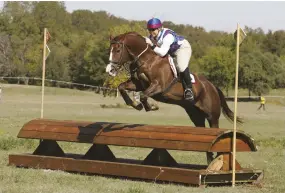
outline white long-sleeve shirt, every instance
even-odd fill
[[[174,43],[175,39],[173,35],[172,34],[168,34],[163,38],[158,39],[157,46],[158,44],[158,46],[154,48],[154,52],[155,52],[160,56],[162,57],[165,56],[168,52],[172,43]],[[161,32],[160,31],[157,37],[163,36],[163,34],[160,34],[164,32],[165,31],[161,31]]]

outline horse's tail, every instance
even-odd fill
[[[226,102],[225,97],[222,91],[217,87],[216,88],[217,90],[220,98],[223,115],[229,120],[232,121],[234,121],[234,114],[229,107]],[[237,122],[241,124],[243,123],[243,120],[239,117],[237,115]]]

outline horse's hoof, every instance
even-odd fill
[[[155,105],[150,105],[152,106],[145,106],[145,111],[147,112],[151,111],[155,111],[159,109],[159,107]]]
[[[141,111],[143,109],[143,105],[141,103],[139,104],[134,106],[135,109]]]
[[[145,108],[146,113],[147,112],[151,111],[151,108]]]
[[[152,105],[151,107],[151,111],[154,111],[159,110],[159,107],[155,105]]]

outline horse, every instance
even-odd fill
[[[194,102],[184,100],[184,91],[182,82],[176,77],[171,68],[168,57],[161,57],[157,55],[145,41],[145,38],[136,32],[128,32],[114,37],[110,36],[110,48],[109,63],[106,67],[106,71],[112,76],[116,76],[119,71],[124,67],[130,72],[130,78],[118,86],[118,89],[126,104],[129,105],[138,110],[142,110],[143,108],[147,111],[153,110],[147,101],[148,97],[160,102],[177,105],[183,108],[196,127],[205,127],[206,120],[208,121],[210,128],[219,128],[219,120],[221,111],[229,121],[233,121],[235,116],[227,104],[223,93],[219,88],[215,86],[204,76],[193,73],[195,83],[193,84]],[[133,91],[142,91],[139,105],[135,103],[128,95],[126,90]],[[237,116],[237,122],[241,124],[243,122],[241,118]]]

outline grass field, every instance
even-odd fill
[[[265,174],[262,188],[245,185],[239,185],[235,188],[227,187],[215,187],[199,188],[179,185],[127,180],[97,176],[74,174],[59,171],[24,169],[7,166],[9,153],[31,153],[38,144],[38,140],[29,140],[17,139],[16,136],[22,125],[29,120],[40,117],[41,87],[31,86],[3,85],[3,96],[0,106],[0,193],[9,192],[94,192],[136,193],[157,192],[161,193],[188,192],[231,192],[235,193],[248,192],[285,192],[284,176],[285,170],[285,153],[284,149],[285,145],[285,107],[277,103],[271,102],[266,105],[267,111],[256,111],[260,103],[238,103],[238,114],[245,119],[245,124],[240,128],[252,136],[258,145],[258,151],[250,153],[237,153],[237,160],[245,167],[251,167],[264,170]],[[122,98],[109,98],[90,92],[46,87],[44,118],[67,120],[107,121],[116,122],[171,125],[193,125],[182,109],[176,106],[159,103],[160,110],[155,112],[136,111],[130,108],[100,108],[101,104],[123,104]],[[110,146],[117,157],[137,159],[142,159],[149,153],[150,149],[119,147]],[[179,162],[206,164],[206,157],[204,153],[171,151],[172,156]],[[66,143],[60,143],[66,152],[85,153],[91,145]],[[222,128],[232,129],[233,125],[222,116],[220,126]],[[233,103],[228,102],[229,106],[233,109]],[[278,91],[274,91],[274,95],[278,95]],[[284,95],[284,90],[279,93]]]

